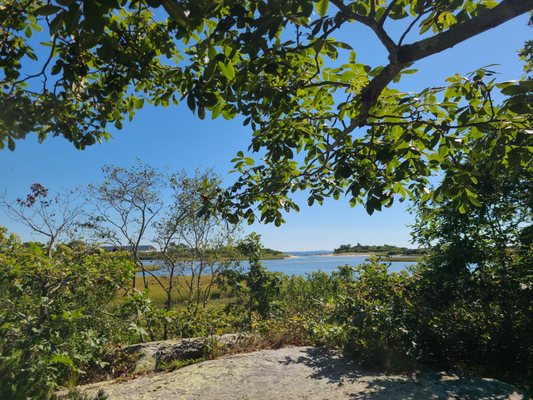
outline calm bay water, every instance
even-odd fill
[[[282,272],[288,275],[305,275],[312,272],[318,271],[322,271],[329,274],[337,269],[338,266],[345,265],[350,265],[355,266],[365,262],[366,256],[342,256],[320,255],[312,255],[310,256],[301,256],[283,259],[267,260],[262,260],[263,264],[269,271]],[[407,266],[416,264],[416,262],[392,262],[389,271],[396,272],[405,269]],[[166,275],[164,270],[152,271],[156,275]],[[144,265],[155,264],[159,264],[159,261],[153,260]],[[247,262],[245,261],[241,262],[242,267],[247,267]]]

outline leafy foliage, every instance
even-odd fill
[[[129,342],[141,342],[163,340],[175,337],[185,338],[216,335],[230,331],[232,326],[233,319],[215,309],[208,309],[200,308],[194,312],[183,310],[178,308],[168,309],[159,306],[152,302],[147,294],[138,292],[128,297],[121,308],[121,315],[129,316],[133,315],[137,318],[129,324],[128,331],[129,335],[126,337]]]
[[[512,174],[507,171],[494,169],[489,157],[476,165],[479,189],[478,206],[463,214],[448,203],[417,205],[417,221],[413,234],[415,239],[422,244],[433,243],[433,248],[415,275],[414,289],[423,311],[419,320],[422,327],[419,333],[420,346],[425,347],[427,359],[434,363],[447,364],[463,364],[503,376],[515,374],[525,380],[530,379],[532,372],[529,362],[533,349],[528,332],[532,329],[533,283],[530,265],[533,247],[530,237],[533,205],[531,195],[532,169],[529,164]]]
[[[146,102],[165,106],[183,101],[202,119],[208,115],[230,119],[241,114],[254,133],[249,151],[261,155],[259,161],[240,151],[234,161],[241,179],[218,199],[233,218],[283,223],[282,211],[299,209],[291,196],[297,190],[308,190],[308,204],[322,203],[324,198],[346,196],[351,205],[363,204],[369,213],[391,205],[397,198],[453,198],[464,211],[476,202],[475,170],[459,161],[464,154],[500,153],[494,164],[509,171],[529,158],[531,144],[515,146],[513,141],[531,128],[531,80],[496,84],[489,69],[480,69],[466,76],[450,76],[445,86],[424,89],[419,93],[402,93],[390,84],[415,71],[411,64],[458,44],[533,8],[530,1],[518,0],[418,1],[328,0],[249,0],[238,2],[232,0],[52,1],[29,0],[22,2],[4,1],[0,13],[3,28],[0,35],[0,143],[13,150],[16,141],[35,131],[41,141],[51,135],[62,135],[80,148],[109,138],[109,123],[121,129],[124,117],[131,118]],[[332,35],[350,24],[361,24],[371,30],[388,53],[388,63],[372,67],[359,60],[352,44],[340,42]],[[441,186],[439,193],[427,193],[429,176],[442,171],[453,173],[458,178]],[[390,21],[402,21],[406,29],[394,38],[385,29]],[[479,142],[484,135],[497,135],[492,142]],[[505,100],[498,105],[494,100],[499,89]],[[44,45],[39,45],[34,35],[45,38]],[[407,37],[416,37],[414,42],[405,44]],[[526,61],[530,45],[522,52]]]
[[[483,267],[472,272],[460,271],[455,274],[442,270],[445,266],[449,268],[450,264],[443,262],[444,254],[435,254],[418,271],[412,284],[414,309],[418,311],[416,325],[416,340],[423,361],[431,366],[460,368],[526,385],[531,381],[532,372],[530,362],[533,351],[533,344],[529,333],[533,327],[531,315],[533,301],[532,280],[530,268],[531,250],[529,245],[529,250],[522,249],[520,254],[508,259],[505,265],[500,264],[500,260],[489,260]]]
[[[410,321],[415,311],[412,307],[408,287],[410,279],[407,273],[389,273],[387,266],[373,262],[356,267],[344,266],[330,276],[321,272],[310,274],[307,278],[292,276],[283,284],[281,294],[278,298],[271,319],[284,329],[286,335],[298,339],[299,343],[326,345],[342,349],[359,363],[367,367],[391,371],[408,370],[415,365],[417,356],[414,339],[414,328]],[[294,328],[290,326],[290,321],[298,321],[300,331],[295,336]]]
[[[221,274],[219,284],[227,288],[236,299],[228,305],[227,311],[241,317],[241,321],[244,327],[252,327],[256,319],[265,319],[270,314],[273,302],[280,290],[281,278],[281,274],[268,271],[261,263],[260,259],[262,252],[262,248],[259,235],[252,233],[242,240],[238,247],[240,252],[248,257],[248,268],[242,271],[234,270],[228,270]]]
[[[53,252],[51,257],[37,244],[23,245],[15,235],[8,236],[4,228],[0,232],[0,360],[0,392],[3,398],[28,398],[49,398],[49,390],[64,382],[67,378],[83,374],[87,367],[100,363],[107,345],[120,337],[129,319],[116,320],[112,313],[118,290],[124,287],[133,273],[133,267],[127,256],[121,253],[107,254],[85,248],[74,250],[62,245]]]
[[[226,269],[210,282],[234,298],[224,312],[205,307],[210,297],[208,292],[203,307],[157,308],[144,293],[126,291],[125,287],[134,273],[130,256],[119,253],[103,253],[80,242],[56,246],[50,251],[35,244],[23,245],[15,236],[0,233],[0,397],[46,398],[55,386],[92,368],[105,370],[102,356],[110,343],[155,340],[175,336],[185,337],[210,335],[241,329],[262,335],[270,345],[299,344],[327,345],[343,349],[366,367],[390,370],[408,370],[421,365],[472,371],[528,386],[533,374],[530,361],[533,357],[533,276],[531,272],[533,245],[531,182],[532,169],[528,163],[517,162],[512,169],[501,168],[495,160],[505,156],[513,163],[512,149],[526,146],[530,138],[520,133],[513,137],[511,152],[505,155],[489,143],[501,139],[496,131],[478,139],[478,145],[488,149],[482,156],[471,151],[457,155],[457,165],[473,171],[469,178],[479,190],[475,198],[466,190],[467,199],[474,207],[456,207],[454,198],[420,199],[414,207],[417,218],[413,233],[416,242],[429,250],[417,267],[401,273],[389,273],[387,266],[374,261],[357,267],[343,266],[331,275],[318,272],[305,277],[289,277],[267,271],[260,263],[262,249],[258,235],[249,235],[236,250],[249,258],[249,270]],[[204,232],[206,217],[215,218],[214,214],[198,215],[204,204],[202,196],[212,196],[219,182],[208,173],[201,177],[174,176],[175,202],[162,222],[162,232],[179,234],[166,236],[170,256],[182,257],[184,252],[200,249],[200,244],[178,245],[197,227]],[[463,176],[449,170],[442,182],[450,187],[461,183]],[[206,251],[209,256],[228,257],[228,246]],[[183,231],[163,229],[184,222]],[[35,202],[44,192],[42,188],[35,187]],[[127,371],[128,365],[118,365],[119,371]],[[19,202],[34,203],[29,197]],[[519,88],[512,96],[522,95]]]
[[[306,278],[292,277],[284,284],[268,323],[277,336],[280,328],[293,338],[295,332],[288,329],[286,321],[300,321],[301,332],[298,337],[309,343],[327,344],[343,348],[360,362],[368,366],[389,369],[410,369],[416,365],[429,365],[436,368],[450,368],[471,371],[521,384],[531,389],[533,344],[530,333],[533,328],[533,284],[531,266],[533,251],[531,187],[531,167],[527,165],[514,172],[495,169],[490,157],[475,163],[479,188],[478,205],[465,212],[452,206],[452,200],[440,202],[419,202],[416,207],[417,221],[412,235],[419,244],[430,248],[418,266],[407,273],[388,273],[387,268],[375,262],[354,268],[344,267],[330,277],[323,274],[314,274]]]
[[[343,326],[346,337],[344,345],[345,350],[358,360],[365,365],[390,371],[399,370],[406,370],[413,367],[416,355],[415,350],[416,343],[413,339],[413,331],[408,322],[413,311],[409,300],[407,288],[408,279],[407,272],[389,274],[386,266],[376,263],[372,263],[356,268],[353,272],[356,278],[345,286],[345,295],[340,298],[339,304],[335,314],[337,322]]]
[[[325,345],[342,349],[357,362],[368,368],[390,371],[410,371],[426,366],[439,369],[447,368],[490,376],[530,388],[532,374],[530,362],[533,346],[529,333],[532,327],[532,284],[529,263],[532,255],[530,243],[509,260],[505,269],[496,263],[474,272],[463,273],[459,276],[443,273],[442,259],[431,255],[424,263],[409,273],[389,273],[386,266],[374,262],[356,267],[344,266],[331,276],[317,272],[304,278],[296,276],[286,278],[267,318],[257,321],[254,329],[275,343],[306,345]]]

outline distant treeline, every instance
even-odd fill
[[[226,258],[240,259],[244,260],[247,258],[245,255],[239,254],[237,249],[233,248],[229,248],[225,249],[218,249],[216,256],[220,258]],[[288,255],[280,251],[266,248],[262,248],[262,254],[261,259],[280,259],[287,258]],[[146,260],[157,260],[163,258],[160,252],[156,251],[151,251],[149,252],[145,252],[139,253],[139,258]],[[183,252],[183,258],[190,258],[191,250],[184,247],[175,249],[177,253]]]
[[[421,248],[415,249],[384,244],[385,245],[362,245],[359,243],[355,245],[345,244],[341,245],[337,248],[333,250],[335,254],[348,253],[371,253],[381,255],[422,255],[426,253],[428,249]]]

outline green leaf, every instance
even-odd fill
[[[315,7],[320,17],[324,17],[326,15],[328,8],[329,4],[329,0],[320,0],[317,2],[315,2]]]
[[[62,364],[66,366],[74,366],[74,364],[72,360],[68,355],[64,354],[56,354],[50,359],[50,363],[57,363]]]
[[[455,17],[452,13],[451,13],[447,11],[441,13],[438,17],[438,22],[442,24],[445,28],[450,26],[456,23],[457,21]]]
[[[165,10],[171,18],[183,26],[187,26],[187,19],[183,5],[174,0],[162,0],[162,4]]]
[[[339,41],[334,42],[334,44],[337,47],[349,50],[353,50],[353,47],[347,43]]]
[[[40,7],[35,10],[35,14],[37,15],[48,16],[56,13],[62,10],[62,8],[57,6],[49,5],[45,5],[41,7]]]
[[[134,100],[134,104],[135,108],[140,109],[144,106],[144,99],[142,98],[137,98]]]
[[[320,38],[313,43],[313,47],[316,53],[318,54],[321,50],[324,45],[325,42],[324,39]]]
[[[64,13],[59,13],[50,23],[50,33],[53,34],[57,33],[57,32],[60,28],[63,22],[63,17]]]
[[[38,59],[34,52],[30,50],[28,50],[28,52],[26,54],[29,58],[35,61],[39,60]]]
[[[498,4],[499,3],[495,0],[482,0],[480,4],[488,8],[493,8],[497,6]]]
[[[222,103],[218,103],[214,108],[213,106],[212,113],[212,119],[216,119],[221,113],[223,108],[223,104]]]
[[[91,28],[94,32],[103,29],[106,19],[104,14],[102,10],[102,5],[98,2],[94,0],[85,0],[83,3],[83,15],[87,23]]]
[[[187,97],[187,104],[191,111],[194,113],[194,112],[196,108],[196,103],[193,95],[189,94]]]
[[[198,108],[198,117],[202,120],[206,119],[205,118],[205,113],[206,115],[205,108],[206,107],[200,106]]]
[[[8,149],[12,151],[14,151],[16,146],[14,140],[10,137],[8,137]]]
[[[478,207],[481,207],[482,205],[477,198],[477,197],[472,196],[468,196],[469,201],[474,205]]]
[[[229,80],[233,80],[235,76],[235,71],[231,63],[226,64],[219,60],[218,65],[223,75]]]
[[[235,117],[236,113],[236,111],[234,107],[232,106],[228,107],[224,107],[222,111],[222,115],[224,119],[229,120],[233,119]]]

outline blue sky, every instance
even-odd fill
[[[203,121],[192,115],[184,103],[176,107],[162,108],[146,107],[140,110],[132,122],[124,124],[124,129],[113,133],[113,138],[108,142],[79,151],[62,138],[47,139],[41,145],[32,137],[18,142],[15,152],[0,151],[0,192],[7,191],[7,196],[13,198],[26,194],[32,182],[40,182],[54,192],[97,182],[101,179],[101,167],[106,164],[129,166],[138,158],[152,166],[168,170],[212,168],[222,176],[227,185],[237,177],[229,172],[232,168],[231,160],[239,150],[246,150],[251,138],[249,127],[243,127],[239,118],[228,122],[221,118],[213,121],[208,117]],[[307,207],[304,194],[296,195],[302,211],[286,215],[286,224],[280,227],[256,224],[245,228],[246,232],[255,231],[261,234],[265,246],[285,251],[296,250],[331,249],[345,243],[410,245],[409,226],[415,219],[407,212],[407,204],[395,203],[392,208],[368,216],[362,207],[350,208],[346,199],[326,201],[323,206]],[[516,52],[531,35],[531,30],[527,28],[528,16],[522,16],[444,52],[433,56],[416,64],[420,72],[405,77],[400,85],[402,89],[415,91],[428,86],[442,84],[445,78],[455,73],[465,73],[489,64],[500,64],[492,68],[499,72],[498,80],[518,79],[522,73],[522,66]],[[381,64],[386,54],[364,28],[347,28],[335,37],[351,44],[357,52],[359,61],[374,65]],[[0,212],[0,223],[28,240],[29,232]]]

